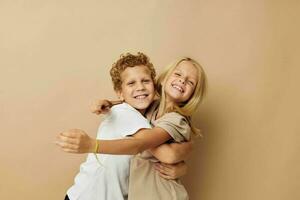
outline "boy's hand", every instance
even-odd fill
[[[62,132],[57,136],[57,140],[55,143],[64,151],[70,153],[89,153],[93,152],[95,147],[96,141],[88,136],[83,130],[77,129],[70,129],[70,130]]]
[[[180,177],[181,177],[187,173],[187,166],[185,162],[183,161],[176,164],[157,163],[154,166],[154,168],[158,171],[160,176],[166,179],[171,180],[176,179]]]
[[[105,114],[109,112],[111,107],[112,107],[112,103],[110,101],[106,100],[96,100],[92,102],[90,108],[91,112],[98,115],[101,114]]]
[[[155,148],[151,149],[150,150],[150,151],[154,157],[155,157],[161,162],[171,164],[177,163],[186,159],[192,150],[193,148],[193,141],[188,141],[190,142],[186,142],[178,143],[174,142],[169,144],[163,144]]]

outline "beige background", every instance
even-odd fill
[[[149,55],[158,70],[179,56],[185,55],[193,57],[203,64],[207,73],[209,82],[209,92],[206,100],[196,115],[196,122],[204,131],[205,139],[201,142],[197,142],[195,149],[188,162],[190,167],[184,182],[193,200],[300,200],[299,119],[299,71],[299,30],[300,6],[298,0],[254,0],[250,1],[236,0],[223,1],[211,0],[178,1],[171,0],[157,1],[76,1],[72,0],[58,1],[3,1],[0,4],[0,129],[1,136],[0,155],[0,199],[16,200],[21,199],[63,199],[66,190],[72,183],[81,162],[85,159],[85,155],[74,155],[63,153],[53,144],[56,134],[62,130],[75,127],[82,128],[94,136],[98,125],[100,118],[89,113],[88,106],[90,101],[97,98],[115,98],[108,73],[110,66],[121,53],[142,51]]]

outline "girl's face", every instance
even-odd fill
[[[152,102],[155,95],[154,83],[151,77],[151,73],[149,69],[145,66],[141,65],[142,66],[129,67],[124,70],[121,74],[121,78],[122,82],[121,87],[121,91],[118,92],[119,97],[125,101],[127,103],[138,110],[143,114],[146,109]]]
[[[178,65],[173,71],[165,83],[165,90],[167,101],[168,102],[177,103],[181,103],[186,101],[190,98],[193,93],[197,83],[198,79],[198,71],[197,69],[191,62],[187,61],[183,61],[178,64]]]

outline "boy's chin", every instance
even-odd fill
[[[138,103],[132,103],[131,106],[138,110],[144,110],[148,108],[150,106],[151,102],[142,102]]]

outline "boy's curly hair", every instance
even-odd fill
[[[121,79],[121,74],[125,69],[129,67],[133,67],[143,65],[147,67],[150,71],[151,73],[151,77],[153,81],[153,83],[155,83],[155,79],[156,73],[153,64],[151,63],[149,57],[144,54],[140,52],[138,52],[137,55],[134,55],[130,53],[122,54],[118,60],[113,64],[111,69],[110,72],[111,77],[113,84],[114,90],[116,91],[120,91],[121,89],[122,80]]]

